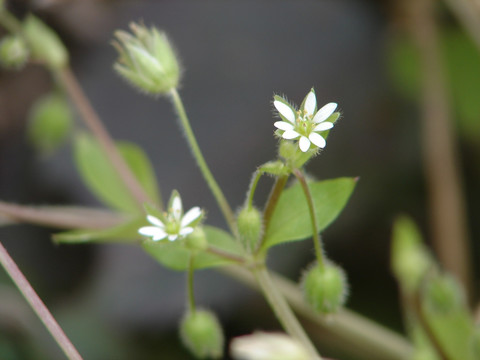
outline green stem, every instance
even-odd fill
[[[288,175],[284,175],[277,178],[273,187],[271,191],[263,212],[264,235],[259,243],[258,250],[257,252],[261,251],[264,243],[265,238],[269,225],[272,216],[281,194],[286,184],[288,179]]]
[[[176,110],[182,127],[185,133],[189,145],[195,159],[200,169],[202,174],[214,196],[233,234],[237,234],[234,215],[224,195],[213,176],[202,154],[190,125],[183,103],[176,89],[172,89],[170,93],[173,104]]]
[[[321,360],[321,358],[314,346],[308,337],[283,296],[279,291],[270,276],[267,269],[264,266],[256,268],[252,271],[265,297],[269,303],[278,319],[288,334],[301,343],[309,355],[312,360]]]
[[[253,200],[256,189],[256,188],[261,177],[264,173],[261,169],[259,169],[254,172],[250,186],[247,201],[247,205],[248,209],[251,209],[253,205]]]
[[[36,313],[59,346],[67,357],[69,360],[80,360],[83,359],[57,322],[43,302],[25,277],[14,261],[10,256],[4,246],[0,242],[0,262],[8,274],[32,308]]]
[[[14,34],[22,34],[22,27],[21,22],[14,17],[9,11],[5,10],[0,10],[0,23],[5,29]]]
[[[224,259],[236,262],[239,264],[243,264],[245,263],[245,259],[244,258],[228,252],[222,249],[209,245],[205,251],[211,254],[224,258]]]
[[[189,305],[189,309],[192,314],[195,313],[196,308],[195,304],[194,289],[193,285],[194,269],[194,257],[196,257],[192,254],[189,259],[188,269],[187,286],[188,299]]]
[[[298,169],[294,169],[293,173],[299,181],[301,185],[305,195],[308,204],[309,212],[311,220],[313,233],[313,239],[317,261],[321,269],[325,266],[325,262],[322,247],[321,240],[319,234],[318,226],[316,217],[316,213],[313,200],[308,184],[302,171]]]

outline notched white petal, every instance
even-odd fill
[[[291,124],[284,121],[278,121],[274,123],[274,126],[281,130],[287,131],[288,130],[293,130],[294,128],[295,127]]]
[[[328,130],[334,127],[334,124],[330,122],[321,122],[321,123],[317,125],[314,129],[314,131],[323,131]]]
[[[138,230],[138,233],[144,236],[151,237],[152,237],[154,241],[160,240],[166,237],[167,235],[165,231],[157,227],[151,226],[146,226],[148,227],[143,227]]]
[[[316,104],[316,98],[315,94],[312,89],[312,91],[310,91],[306,98],[304,106],[305,111],[310,115],[313,115],[315,110]]]
[[[299,141],[299,147],[302,152],[306,152],[310,147],[310,141],[307,137],[303,136],[302,136]]]
[[[161,228],[164,228],[165,226],[163,222],[159,219],[156,217],[151,215],[147,215],[147,220],[153,225],[157,226]]]
[[[337,107],[337,103],[329,103],[325,105],[315,114],[313,120],[315,123],[319,123],[324,121],[333,114],[333,113]]]
[[[185,236],[193,232],[195,230],[191,227],[187,227],[182,229],[181,229],[179,233],[179,235],[184,236]]]
[[[276,100],[275,99],[274,104],[275,107],[282,116],[292,123],[294,123],[295,119],[295,114],[292,108],[281,101]]]
[[[178,234],[170,234],[172,235],[168,235],[168,240],[170,241],[174,241],[178,238]]]
[[[201,216],[202,212],[202,211],[199,207],[195,207],[191,209],[182,217],[181,224],[182,227],[186,226],[190,224],[196,220]]]
[[[320,148],[324,148],[326,146],[326,142],[324,138],[320,135],[317,133],[314,132],[309,135],[309,140],[315,145]]]
[[[300,136],[300,134],[294,130],[286,130],[282,135],[283,138],[288,140],[295,139]]]

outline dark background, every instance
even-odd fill
[[[393,3],[355,0],[306,1],[89,1],[21,1],[10,4],[21,17],[30,8],[56,29],[71,51],[72,66],[87,94],[113,136],[142,145],[153,162],[164,198],[178,188],[186,208],[196,205],[208,209],[208,223],[225,228],[219,211],[189,152],[168,101],[139,94],[111,70],[117,55],[110,43],[114,29],[126,29],[130,21],[142,20],[166,31],[179,52],[184,72],[180,91],[204,155],[231,204],[241,206],[254,168],[276,156],[271,98],[275,93],[287,95],[297,105],[314,85],[319,103],[338,102],[343,117],[329,136],[327,149],[306,168],[310,174],[320,179],[355,175],[361,178],[345,211],[323,234],[328,257],[346,269],[351,287],[349,307],[398,331],[402,331],[396,284],[389,270],[389,246],[392,221],[399,212],[412,215],[422,229],[428,242],[426,196],[421,159],[418,99],[399,90],[390,76],[389,59],[397,35],[402,32]],[[184,274],[164,269],[138,248],[121,245],[54,246],[49,237],[53,230],[26,225],[1,228],[0,238],[86,359],[191,359],[177,338],[177,324],[185,309]],[[76,204],[101,206],[83,185],[71,160],[71,149],[68,143],[50,158],[38,157],[25,139],[27,113],[34,100],[52,88],[50,77],[41,67],[30,65],[20,73],[0,71],[0,199],[25,204]],[[219,313],[228,338],[258,329],[273,330],[279,326],[259,294],[214,271],[202,271],[196,274],[195,288],[198,303]],[[0,359],[62,359],[62,355],[4,273],[0,271]],[[268,258],[273,268],[296,280],[314,257],[310,240],[278,247]],[[460,131],[458,137],[471,219],[478,219],[478,136],[465,137]],[[458,30],[458,26],[445,9],[440,9],[442,26]],[[321,353],[356,360],[330,348]],[[272,180],[260,182],[265,195]],[[471,226],[472,238],[478,237],[478,226]]]

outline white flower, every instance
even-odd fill
[[[274,122],[274,126],[281,131],[280,136],[287,140],[293,140],[298,139],[299,147],[302,152],[307,152],[312,144],[319,148],[324,148],[326,145],[326,139],[318,133],[333,128],[335,120],[339,117],[339,113],[334,113],[337,107],[337,103],[329,103],[325,105],[317,111],[317,102],[313,87],[305,98],[299,110],[298,111],[290,105],[286,100],[279,96],[274,96],[274,105],[283,121]]]
[[[152,215],[147,215],[147,220],[154,226],[149,226],[141,227],[138,231],[139,234],[147,237],[151,237],[153,241],[157,241],[167,239],[170,241],[174,241],[182,238],[193,232],[195,225],[197,225],[203,216],[203,211],[198,207],[194,207],[184,214],[183,213],[182,201],[177,191],[174,191],[171,196],[168,207],[168,212],[163,214],[160,218]]]
[[[281,333],[274,333],[256,332],[256,333],[249,335],[234,338],[231,343],[230,347],[232,356],[236,359],[241,360],[308,360],[312,359],[302,345],[288,335]]]

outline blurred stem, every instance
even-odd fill
[[[477,0],[445,0],[445,2],[455,16],[456,16],[458,20],[464,27],[467,32],[473,40],[476,45],[478,50],[480,51],[480,2]]]
[[[265,297],[272,308],[278,319],[288,334],[301,343],[310,356],[312,360],[318,359],[321,360],[321,358],[314,346],[306,334],[303,328],[298,321],[282,294],[278,290],[276,285],[272,280],[265,266],[254,268],[252,271]]]
[[[172,89],[170,93],[171,99],[176,110],[182,127],[193,155],[200,169],[202,174],[214,196],[233,234],[236,235],[237,233],[235,222],[235,218],[232,210],[219,186],[213,176],[203,156],[190,125],[183,103],[176,89]]]
[[[298,179],[303,190],[307,201],[311,222],[313,233],[313,239],[315,250],[316,257],[318,265],[322,269],[324,268],[325,264],[323,253],[321,240],[319,236],[318,223],[317,225],[316,213],[313,201],[309,187],[304,175],[302,171],[298,169],[294,169],[293,173],[297,179]]]
[[[21,34],[22,32],[22,25],[20,21],[8,11],[5,8],[4,11],[0,10],[0,24],[7,30],[11,33],[14,34]]]
[[[189,305],[189,309],[192,314],[195,313],[196,308],[195,304],[194,289],[194,259],[195,255],[191,254],[189,260],[188,266],[187,287]]]
[[[61,82],[74,103],[88,128],[96,138],[121,179],[134,198],[139,208],[143,210],[143,204],[152,201],[145,192],[127,164],[124,159],[120,154],[114,142],[87,98],[70,68],[67,67],[55,73]]]
[[[313,335],[318,334],[319,341],[326,341],[326,336],[330,345],[335,341],[353,357],[369,360],[405,360],[410,358],[413,352],[411,344],[403,337],[385,327],[347,309],[340,310],[337,314],[326,317],[318,314],[304,300],[298,285],[278,274],[270,273],[270,277],[276,288],[299,314],[310,321],[315,323],[317,331],[309,332]],[[241,267],[224,267],[219,270],[256,290],[260,290],[260,286],[250,272]]]
[[[245,259],[241,257],[231,253],[227,252],[222,249],[209,245],[205,251],[209,253],[223,258],[227,260],[236,262],[240,264],[244,264],[245,263]]]
[[[0,242],[0,262],[8,274],[22,294],[41,320],[62,350],[67,357],[72,360],[81,360],[82,358],[74,346],[65,334],[62,329],[51,314],[23,274],[8,253],[4,246]]]
[[[460,163],[454,136],[455,132],[451,123],[449,99],[439,45],[438,30],[435,18],[435,2],[431,0],[408,0],[411,30],[417,43],[421,62],[422,85],[423,149],[423,159],[429,197],[429,203],[433,244],[441,263],[461,281],[470,297],[472,293],[472,279],[469,241],[466,220],[466,208],[463,194],[461,177],[458,164]]]

